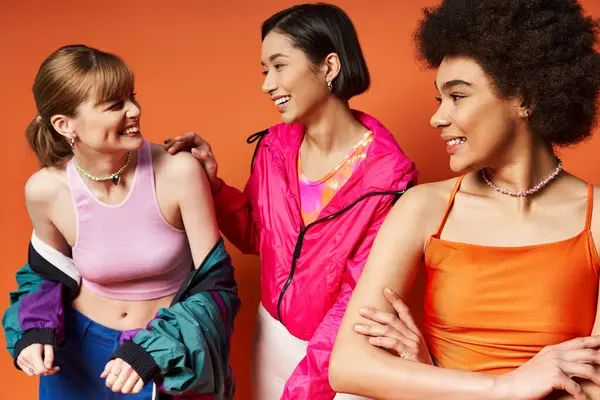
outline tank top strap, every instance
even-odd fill
[[[72,157],[68,162],[66,168],[67,177],[69,188],[70,193],[76,207],[78,209],[81,203],[90,197],[89,191],[85,185],[83,180],[77,171],[74,164],[74,160]]]
[[[152,160],[151,147],[150,142],[145,141],[143,145],[140,149],[138,153],[138,163],[139,175],[138,177],[145,187],[149,184],[153,185],[154,176]]]
[[[593,208],[593,203],[594,187],[592,184],[588,184],[588,188],[587,205],[586,215],[585,230],[588,231],[591,229],[592,214]]]
[[[154,197],[154,175],[152,157],[152,151],[150,142],[145,141],[141,148],[138,150],[137,155],[138,156],[134,180],[131,189],[132,193],[130,195],[129,201],[135,204],[145,204],[145,199],[152,198]]]
[[[443,218],[437,231],[435,235],[437,237],[439,237],[445,225],[450,211],[454,202],[455,197],[460,188],[462,182],[465,176],[466,175],[461,175],[457,180],[451,193],[445,212]]]

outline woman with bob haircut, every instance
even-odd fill
[[[261,298],[255,335],[253,370],[253,397],[260,400],[291,399],[332,399],[336,395],[329,385],[327,369],[334,340],[348,301],[363,267],[375,235],[393,203],[417,176],[414,164],[404,155],[391,133],[377,120],[368,114],[350,109],[348,100],[368,90],[370,77],[353,24],[343,10],[330,4],[302,4],[277,12],[262,24],[262,66],[265,76],[262,88],[280,114],[283,122],[251,137],[248,142],[258,139],[250,178],[243,192],[224,183],[218,176],[216,159],[208,143],[192,132],[167,143],[172,153],[189,147],[204,166],[212,188],[219,227],[228,239],[244,253],[261,255]]]

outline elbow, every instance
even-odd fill
[[[331,356],[328,369],[328,377],[331,388],[337,393],[351,393],[353,388],[351,385],[352,381],[350,378],[351,372],[348,367],[350,367],[350,363],[346,362],[349,360],[343,360],[340,352],[334,350]]]
[[[342,393],[345,388],[344,381],[344,374],[340,367],[339,363],[332,358],[329,365],[328,374],[329,383],[332,389],[337,393]]]

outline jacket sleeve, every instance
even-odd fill
[[[243,192],[223,182],[221,189],[214,196],[214,202],[219,228],[227,239],[236,247],[245,254],[258,254],[259,250],[259,234],[256,223],[253,218],[253,211],[250,199],[254,194],[254,188],[253,177],[251,176]]]
[[[260,171],[268,167],[264,165],[266,161],[262,141],[269,130],[264,130],[253,135],[248,139],[248,143],[253,143],[259,137],[252,159],[250,177],[243,192],[222,182],[222,187],[214,195],[214,202],[219,228],[230,242],[245,254],[259,254],[260,234],[256,221],[258,216],[253,207],[259,197],[258,186]]]
[[[393,200],[392,195],[382,198],[362,239],[347,262],[346,268],[337,300],[328,312],[308,343],[306,355],[298,365],[286,383],[281,400],[298,400],[302,399],[321,400],[330,400],[334,398],[335,394],[329,383],[328,374],[329,361],[337,333],[352,293],[363,270],[377,232],[391,208]]]
[[[73,298],[77,292],[80,278],[74,267],[72,260],[37,238],[34,232],[29,246],[28,257],[28,263],[19,270],[16,275],[18,289],[10,293],[10,307],[5,311],[2,321],[7,344],[7,348],[14,360],[17,368],[16,360],[21,351],[32,344],[49,344],[54,346],[62,341],[64,334],[64,326],[63,299]]]
[[[111,358],[121,358],[135,370],[146,383],[152,380],[162,384],[160,390],[172,394],[181,394],[189,392],[209,394],[218,399],[230,399],[233,393],[233,383],[228,362],[230,341],[233,328],[233,321],[239,309],[240,304],[230,258],[224,248],[223,240],[221,238],[198,269],[195,269],[176,295],[170,307],[160,309],[154,319],[150,321],[146,328],[125,332],[121,339],[122,344]]]

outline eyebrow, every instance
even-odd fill
[[[270,63],[271,62],[277,58],[281,57],[285,58],[289,58],[288,56],[282,53],[274,53],[276,54],[272,54],[269,58]],[[266,65],[262,62],[261,63],[262,65]]]
[[[456,79],[457,80],[453,80],[445,82],[442,86],[442,91],[446,91],[456,86],[460,86],[471,87],[473,86],[473,84],[464,80]],[[434,85],[437,90],[437,84],[434,80]]]
[[[113,98],[111,99],[107,99],[97,100],[94,105],[94,106],[98,106],[109,105],[109,103],[113,103],[121,101],[121,99],[117,98]]]

